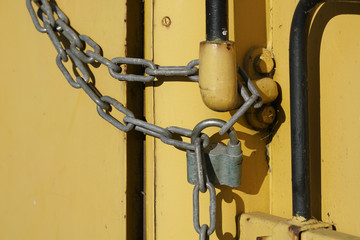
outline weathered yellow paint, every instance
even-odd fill
[[[155,157],[153,153],[157,142],[151,137],[146,137],[145,150],[145,172],[146,170],[145,179],[145,210],[145,222],[144,226],[146,239],[155,239],[155,234],[156,230],[155,227],[156,223],[155,212],[155,168]],[[153,20],[154,16],[154,12],[153,3],[150,1],[144,1],[144,15],[145,13],[144,19],[146,19],[144,23],[144,41],[146,48],[144,48],[144,55],[146,59],[153,59],[154,57],[153,32],[154,24]],[[144,106],[144,113],[148,122],[154,123],[154,112],[153,107],[154,103],[153,99],[154,93],[154,89],[149,86],[145,88],[145,96],[147,96]]]
[[[251,81],[259,93],[264,104],[269,103],[273,103],[271,102],[275,101],[278,96],[278,87],[276,83],[273,79],[268,77],[265,77],[260,79],[254,80]]]
[[[229,1],[230,39],[237,43],[237,63],[242,65],[245,54],[252,48],[261,47],[271,50],[276,61],[274,80],[279,84],[281,96],[281,106],[277,113],[277,127],[271,142],[267,147],[270,159],[268,168],[265,156],[265,144],[262,140],[265,134],[250,130],[245,120],[241,119],[235,127],[243,144],[244,155],[243,184],[239,189],[217,188],[220,211],[219,226],[212,238],[226,239],[235,236],[237,223],[234,216],[243,212],[260,211],[289,219],[292,214],[291,179],[290,114],[289,81],[289,56],[288,51],[291,20],[297,1],[270,0],[272,1]],[[357,46],[358,33],[350,26],[356,26],[358,16],[343,16],[343,23],[330,22],[322,41],[328,42],[322,48],[330,48],[326,51],[321,50],[321,64],[330,64],[339,58],[343,61],[341,67],[335,64],[320,68],[324,88],[321,88],[321,122],[322,132],[321,151],[324,161],[319,175],[319,147],[317,143],[318,123],[313,114],[310,118],[310,151],[312,162],[312,214],[317,218],[327,222],[334,223],[338,231],[359,236],[359,225],[355,219],[359,212],[357,204],[360,198],[356,189],[359,176],[355,174],[359,169],[358,157],[355,153],[356,141],[353,134],[344,141],[346,131],[351,133],[357,120],[353,103],[356,97],[357,82],[353,80],[357,73],[348,69],[357,69],[356,57],[349,61],[352,52],[356,52],[353,47]],[[155,182],[155,189],[147,187],[147,193],[152,195],[155,202],[153,216],[155,224],[151,223],[154,231],[151,239],[180,238],[196,237],[192,226],[191,193],[192,187],[186,184],[186,166],[184,153],[155,140],[155,148],[153,152],[148,152],[147,157],[151,164],[149,182]],[[158,0],[154,2],[149,0],[148,5],[154,4],[153,17],[144,19],[148,25],[152,24],[153,28],[151,45],[148,41],[144,49],[152,49],[154,62],[161,65],[183,65],[197,57],[197,43],[205,39],[203,2],[172,1]],[[226,120],[232,115],[225,113],[215,113],[205,108],[198,93],[197,84],[190,82],[167,82],[160,78],[160,83],[148,87],[146,100],[151,108],[150,114],[152,121],[164,127],[174,125],[193,128],[197,122],[206,118],[220,118]],[[314,21],[312,27],[325,28],[321,15],[325,18],[338,12],[358,13],[357,6],[344,2],[337,11],[338,5],[327,8],[328,13],[319,11],[320,15]],[[310,79],[318,76],[319,68],[316,62],[319,58],[319,50],[310,52]],[[314,99],[313,93],[316,89],[316,84],[311,80],[310,111],[320,114],[319,108],[314,107],[319,99]],[[208,200],[206,196],[201,203],[201,223],[208,223],[207,210]],[[166,27],[160,24],[163,16],[169,16],[172,25]],[[341,94],[351,91],[352,100],[347,103],[337,100],[346,98]],[[354,119],[348,125],[336,124],[349,119]],[[173,229],[174,220],[184,224]],[[310,36],[313,40],[319,34],[312,31]],[[332,107],[339,106],[336,115]],[[343,79],[344,72],[351,82]],[[334,155],[335,145],[340,151]],[[215,135],[211,139],[215,141],[220,137]],[[339,113],[346,107],[345,115]],[[349,161],[351,154],[351,164],[342,161]],[[320,192],[323,198],[321,207]],[[329,77],[333,83],[328,85]],[[250,25],[245,19],[251,19]],[[314,49],[311,42],[309,49]],[[349,87],[345,89],[340,83]],[[330,100],[322,100],[327,96]],[[206,133],[214,133],[215,129]]]
[[[251,80],[256,80],[265,76],[271,76],[275,67],[274,58],[272,51],[269,49],[261,47],[255,48],[255,47],[250,49],[247,53],[245,57],[244,65],[244,69]]]
[[[0,68],[1,75],[0,106],[0,239],[22,240],[75,239],[125,239],[126,233],[125,188],[126,182],[126,136],[115,129],[98,116],[95,105],[83,91],[72,89],[55,65],[56,52],[46,34],[38,33],[32,23],[24,1],[1,1],[0,16],[0,26],[2,31],[0,49],[2,58]],[[104,4],[97,1],[84,1],[57,0],[58,4],[70,18],[72,25],[77,31],[90,36],[101,45],[106,56],[110,58],[125,55],[126,17],[126,5],[124,0],[111,0]],[[125,101],[125,85],[109,77],[107,68],[103,66],[97,69],[91,68],[96,76],[96,85],[103,93],[111,95],[123,102]],[[71,69],[72,64],[65,65]]]
[[[338,231],[360,236],[360,224],[358,220],[360,212],[360,193],[359,189],[360,177],[359,173],[360,169],[360,153],[358,145],[360,138],[360,111],[356,104],[360,101],[359,86],[358,56],[356,55],[360,50],[360,31],[357,27],[360,23],[360,5],[348,3],[339,4],[331,3],[323,6],[318,13],[318,23],[315,27],[319,29],[324,28],[321,45],[318,50],[320,54],[320,64],[314,68],[319,67],[319,75],[314,77],[315,81],[320,79],[320,100],[321,152],[321,189],[322,219],[335,224]],[[323,19],[333,17],[326,26],[321,26]]]
[[[270,153],[270,167],[272,171],[270,175],[270,213],[277,216],[288,218],[292,217],[292,203],[291,180],[291,151],[290,128],[290,108],[289,85],[289,53],[288,51],[290,27],[293,13],[298,1],[293,1],[273,0],[269,2],[269,19],[273,20],[270,24],[272,44],[268,49],[272,49],[275,58],[276,68],[273,79],[279,84],[282,98],[281,107],[277,113],[278,123],[280,126],[272,139],[271,143],[268,148]]]
[[[1,1],[0,24],[3,33],[0,48],[2,54],[0,100],[0,239],[125,239],[127,234],[126,217],[126,135],[116,130],[97,115],[95,105],[83,92],[71,88],[57,68],[55,62],[56,52],[46,35],[36,32],[24,4],[13,1]],[[360,194],[358,190],[360,162],[357,144],[360,134],[358,125],[359,115],[356,105],[359,101],[358,60],[356,54],[360,49],[359,35],[360,7],[351,3],[327,3],[317,11],[311,26],[309,50],[310,108],[310,145],[313,216],[324,222],[334,224],[338,232],[321,229],[305,231],[302,237],[306,239],[345,239],[350,237],[339,232],[360,236],[360,226],[358,222]],[[288,45],[291,20],[297,1],[275,0],[255,1],[254,0],[229,1],[230,39],[236,42],[236,62],[243,67],[246,53],[255,48],[267,48],[276,59],[274,79],[280,86],[281,106],[277,113],[277,127],[270,144],[266,145],[267,133],[252,130],[245,119],[240,119],[235,128],[242,143],[244,153],[242,186],[235,189],[217,187],[217,228],[211,238],[224,240],[239,237],[240,214],[259,211],[263,214],[254,225],[241,225],[243,239],[248,231],[261,231],[267,238],[279,219],[291,219],[291,176]],[[182,239],[197,238],[192,222],[192,186],[186,182],[186,165],[185,152],[163,144],[160,140],[146,137],[146,182],[145,203],[147,239]],[[189,61],[199,57],[199,43],[205,39],[205,1],[165,0],[145,0],[145,57],[160,65],[186,65]],[[166,78],[159,78],[155,83],[147,84],[145,110],[147,121],[164,127],[179,126],[191,129],[200,121],[207,118],[229,119],[234,112],[219,113],[209,110],[202,102],[198,84],[182,78],[170,81]],[[107,58],[126,55],[126,0],[108,1],[100,7],[98,2],[59,0],[58,4],[66,12],[77,31],[88,35],[101,45]],[[109,77],[107,69],[103,66],[94,70],[96,85],[104,94],[113,96],[125,104],[126,85]],[[208,223],[208,195],[201,194],[201,223]],[[227,138],[214,134],[218,128],[205,129],[213,141],[228,142]],[[273,217],[264,213],[270,213],[283,218]]]
[[[334,231],[330,229],[314,229],[316,230],[307,231],[302,234],[301,235],[301,239],[304,240],[319,240],[317,239],[326,240],[356,240],[360,239],[360,238],[355,236],[342,233]]]
[[[153,229],[154,233],[147,233],[148,239],[193,239],[198,237],[193,227],[192,220],[192,194],[193,186],[186,182],[186,156],[185,152],[164,144],[159,140],[149,137],[146,156],[147,160],[147,186],[146,190],[147,202],[154,201],[154,212],[147,210],[148,220],[154,220],[154,222],[147,222],[147,229]],[[149,35],[145,44],[146,58],[151,59],[151,54],[153,50],[153,59],[156,64],[163,65],[186,65],[189,61],[199,57],[199,42],[205,40],[205,1],[165,0],[158,0],[154,1],[145,1],[147,7],[153,4],[153,20],[151,16],[152,9],[145,7],[146,15],[145,26],[153,26],[152,39]],[[241,119],[240,123],[235,126],[239,137],[243,144],[244,153],[242,186],[235,189],[224,187],[217,188],[218,212],[218,226],[211,239],[222,239],[237,235],[238,217],[244,210],[269,212],[269,190],[268,167],[265,157],[265,143],[261,138],[261,134],[248,128],[245,119]],[[161,77],[159,82],[147,87],[146,92],[147,120],[163,127],[172,126],[179,126],[191,129],[199,122],[207,118],[216,118],[227,119],[231,118],[231,112],[219,113],[210,110],[203,104],[197,83],[187,81],[183,78],[179,78],[180,81],[162,81],[167,79]],[[251,46],[266,44],[266,33],[262,25],[265,21],[264,11],[256,12],[259,17],[259,21],[254,23],[251,27],[237,18],[247,10],[240,8],[248,4],[254,8],[265,9],[265,4],[257,1],[230,1],[230,14],[229,19],[237,19],[237,26],[246,31],[250,28],[253,35],[248,37],[258,39],[252,42],[239,32],[235,32],[234,25],[230,24],[230,41],[239,38],[239,44],[243,40],[248,44],[241,44],[237,50],[238,63],[242,63],[242,58]],[[200,219],[201,223],[209,223],[208,206],[209,202],[207,194],[201,194],[201,215]],[[204,131],[211,136],[212,141],[222,140],[227,144],[228,138],[223,138],[217,135],[213,135],[219,128],[213,128]],[[171,19],[171,25],[167,27],[162,24],[162,20],[166,15]],[[150,144],[154,144],[154,148],[151,152]]]
[[[213,110],[222,112],[232,110],[239,107],[243,101],[238,92],[237,66],[236,63],[236,51],[234,42],[230,41],[204,41],[200,43],[199,66],[199,86],[203,102],[208,107]]]
[[[358,75],[357,68],[357,58],[354,54],[359,48],[358,37],[360,33],[356,27],[359,22],[359,5],[351,3],[326,3],[318,10],[312,23],[309,38],[309,84],[310,128],[311,192],[312,215],[323,221],[335,224],[337,231],[360,236],[360,226],[357,220],[360,210],[358,203],[360,199],[357,183],[360,181],[358,173],[359,169],[357,139],[359,135],[357,124],[356,102],[358,101],[357,82],[354,77]],[[271,158],[270,165],[273,171],[270,176],[271,182],[271,213],[288,219],[291,214],[291,186],[289,100],[288,53],[288,45],[291,16],[297,2],[272,0],[272,30],[273,48],[276,64],[276,71],[274,77],[281,87],[282,99],[281,105],[283,114],[282,124],[270,145]]]
[[[360,237],[350,235],[334,231],[332,228],[331,224],[322,222],[312,219],[308,221],[304,221],[304,218],[298,218],[294,217],[290,219],[283,218],[259,212],[247,213],[241,215],[240,224],[240,240],[250,240],[254,239],[269,240],[297,240],[301,239],[310,240],[331,240],[339,239],[359,240]]]
[[[272,52],[268,50],[263,48],[262,50],[263,50],[262,52],[256,60],[255,63],[255,69],[260,73],[264,74],[268,74],[272,72],[275,66],[274,61],[272,54]]]

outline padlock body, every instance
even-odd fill
[[[238,150],[229,152],[228,147],[221,143],[214,144],[210,144],[210,146],[204,150],[204,154],[206,169],[206,173],[211,183],[216,186],[220,185],[224,185],[232,187],[236,187],[240,186],[241,182],[242,159],[242,155],[239,142]],[[198,181],[197,161],[196,160],[195,153],[191,151],[187,151],[187,172],[188,182],[195,185]]]

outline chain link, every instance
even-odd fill
[[[208,179],[202,150],[209,145],[209,136],[201,132],[205,127],[212,126],[221,127],[219,134],[229,133],[231,142],[238,141],[232,127],[238,120],[250,107],[259,108],[262,104],[261,97],[244,71],[239,68],[238,72],[246,82],[246,87],[239,84],[239,92],[245,102],[227,122],[217,119],[210,119],[202,121],[193,130],[172,126],[164,128],[136,118],[132,112],[114,98],[102,95],[90,80],[91,75],[86,64],[98,63],[107,66],[110,76],[121,81],[150,82],[161,76],[184,76],[195,82],[199,82],[198,71],[199,59],[191,60],[186,66],[159,66],[149,60],[137,58],[117,57],[110,60],[102,55],[101,47],[87,35],[79,35],[69,24],[69,19],[53,1],[45,0],[26,0],[26,5],[36,29],[42,33],[46,33],[57,51],[56,64],[66,79],[72,87],[83,90],[96,104],[98,114],[108,122],[121,131],[128,132],[134,129],[145,134],[158,138],[164,143],[183,150],[195,151],[197,157],[198,173],[198,182],[193,189],[193,219],[195,229],[201,239],[206,239],[215,231],[216,215],[216,194],[214,186]],[[199,192],[205,193],[209,189],[210,199],[210,226],[205,224],[200,227],[199,218]],[[121,64],[143,66],[147,75],[123,74]],[[75,75],[75,80],[71,75],[62,62],[68,62],[70,57]],[[120,121],[111,115],[113,108],[126,116]],[[191,143],[183,141],[182,137],[191,138]],[[39,7],[36,14],[33,3]],[[91,49],[84,52],[88,45]],[[76,69],[80,71],[81,77]]]
[[[204,239],[203,227],[207,229],[206,234],[208,236],[209,236],[214,232],[216,225],[216,192],[214,187],[210,182],[206,182],[206,189],[209,190],[210,198],[209,214],[210,216],[210,224],[209,226],[205,224],[200,227],[199,216],[199,195],[200,189],[198,184],[196,184],[193,190],[193,224],[196,231],[199,235],[199,239]]]

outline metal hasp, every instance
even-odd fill
[[[198,184],[200,178],[208,178],[209,182],[216,186],[221,185],[226,185],[232,187],[237,187],[241,185],[242,156],[241,143],[237,139],[235,130],[233,128],[228,131],[230,139],[226,147],[223,143],[210,144],[204,148],[204,151],[199,154],[195,151],[187,150],[187,172],[188,182],[192,184]],[[199,137],[203,129],[213,126],[222,127],[225,123],[223,120],[211,119],[199,123],[193,130],[192,141],[193,143]],[[199,170],[198,162],[202,160],[203,164],[199,166],[204,168]]]
[[[202,98],[206,106],[215,111],[227,111],[239,107],[242,101],[238,92],[236,57],[235,45],[233,41],[228,41],[228,7],[227,0],[206,0],[206,41],[200,43],[199,70],[199,85]]]

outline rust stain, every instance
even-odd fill
[[[231,44],[229,43],[228,42],[226,48],[229,50],[231,50]]]
[[[291,225],[291,227],[290,225],[288,229],[289,231],[290,232],[291,232],[295,238],[293,239],[299,239],[301,230],[301,227],[293,225]]]

